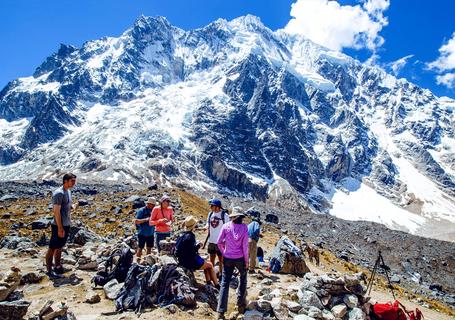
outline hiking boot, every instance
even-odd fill
[[[56,266],[58,267],[53,267],[52,271],[56,274],[63,274],[68,272],[72,270],[72,269],[65,268],[62,266]]]
[[[216,319],[221,320],[225,320],[226,318],[224,313],[220,312],[219,312]]]
[[[255,270],[248,270],[248,273],[251,274],[255,274],[256,273]]]
[[[46,274],[49,278],[50,280],[54,280],[63,278],[63,275],[58,274],[53,271],[50,271],[46,272]]]

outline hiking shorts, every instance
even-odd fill
[[[147,245],[147,248],[153,248],[154,246],[154,235],[149,236],[139,235],[138,236],[138,246],[140,249],[144,249],[145,245]]]
[[[51,224],[51,236],[49,244],[49,248],[52,249],[60,249],[64,247],[68,239],[69,234],[70,230],[70,226],[63,226],[65,234],[63,238],[58,237],[58,229],[57,225]]]
[[[214,243],[210,243],[208,244],[208,248],[207,250],[210,255],[215,254],[218,256],[222,256],[222,254],[219,248],[218,249],[218,245]]]

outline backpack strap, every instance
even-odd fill
[[[208,219],[208,237],[210,237],[210,221],[213,214],[213,213],[214,212],[210,211]]]

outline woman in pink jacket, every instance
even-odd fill
[[[165,194],[160,200],[160,206],[155,206],[152,211],[149,222],[150,226],[155,226],[155,232],[156,246],[159,254],[160,250],[159,241],[163,240],[171,235],[171,224],[174,220],[173,215],[173,209],[170,205],[170,198]]]
[[[240,283],[237,292],[237,304],[239,313],[243,313],[245,309],[246,305],[247,269],[248,271],[248,228],[243,222],[244,214],[240,208],[234,208],[230,215],[231,221],[223,225],[217,243],[218,246],[223,255],[223,265],[222,278],[217,310],[218,314],[218,319],[225,319],[224,314],[227,310],[229,290],[229,285],[235,268],[239,270],[240,276]]]

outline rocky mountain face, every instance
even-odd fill
[[[365,65],[343,54],[318,46],[306,38],[268,29],[256,17],[247,16],[228,21],[220,19],[201,29],[185,31],[173,26],[164,18],[142,17],[119,37],[88,41],[78,48],[64,44],[37,68],[33,76],[12,81],[0,93],[0,179],[6,180],[51,178],[69,169],[85,180],[149,183],[153,181],[208,192],[218,191],[253,197],[294,210],[298,214],[304,211],[330,213],[346,219],[376,221],[395,229],[452,240],[455,223],[455,101],[439,97],[403,79],[397,79],[377,67]]]

